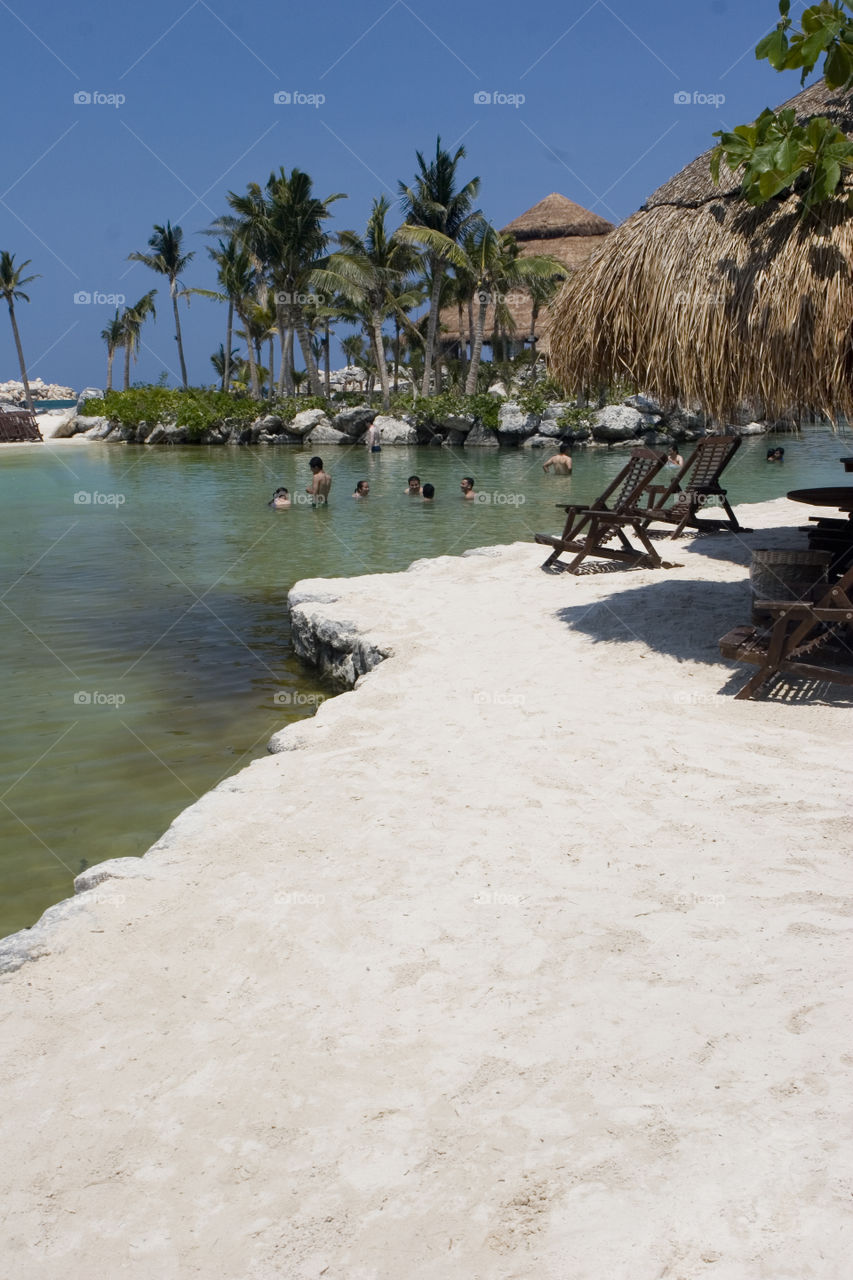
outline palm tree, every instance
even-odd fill
[[[194,251],[181,253],[183,233],[180,226],[173,227],[168,221],[165,226],[154,224],[154,232],[148,242],[151,253],[132,252],[128,260],[138,261],[168,278],[173,307],[179,360],[183,389],[188,388],[178,307],[179,296],[186,296],[186,291],[180,288],[180,277],[187,265],[195,255]]]
[[[16,268],[14,262],[14,255],[0,250],[0,292],[7,303],[20,367],[26,402],[31,412],[33,405],[22,347],[15,314],[14,305],[15,300],[29,302],[29,297],[22,291],[21,287],[40,277],[36,275],[23,277],[22,273],[30,263],[29,259]]]
[[[149,316],[156,318],[154,300],[157,290],[153,289],[131,307],[126,307],[120,317],[123,333],[122,344],[125,352],[123,389],[128,391],[130,383],[130,371],[131,355],[135,357],[139,344],[142,325]]]
[[[465,266],[464,254],[459,250],[458,243],[468,229],[481,218],[480,211],[472,209],[481,184],[479,178],[473,179],[457,190],[457,166],[465,156],[465,147],[460,147],[453,156],[442,148],[440,136],[437,141],[435,158],[427,163],[420,152],[416,152],[419,169],[413,187],[398,183],[407,221],[396,233],[399,239],[425,248],[431,283],[431,294],[422,389],[422,395],[429,395],[431,370],[438,326],[442,280],[449,265]]]
[[[566,268],[557,260],[545,255],[519,256],[518,246],[512,234],[498,232],[490,223],[482,223],[470,248],[470,270],[475,282],[476,296],[478,302],[471,356],[465,388],[465,395],[475,395],[483,343],[486,312],[490,302],[494,302],[496,323],[500,323],[502,328],[514,329],[513,317],[504,299],[510,290],[523,288],[527,282],[565,276]]]
[[[233,238],[226,242],[219,240],[217,249],[208,247],[208,253],[217,266],[217,279],[222,291],[219,295],[199,290],[193,291],[227,300],[226,340],[222,348],[224,361],[222,373],[222,391],[226,390],[230,382],[231,372],[231,357],[235,300],[239,296],[250,266],[246,252],[237,245]]]
[[[351,305],[356,317],[363,323],[380,380],[383,407],[387,412],[390,408],[390,387],[384,347],[383,324],[390,314],[396,314],[401,308],[400,285],[412,271],[416,256],[411,245],[388,235],[385,221],[391,206],[387,198],[383,196],[374,200],[364,237],[351,230],[340,232],[337,238],[342,250],[330,256],[324,273]]]
[[[125,326],[120,316],[118,309],[116,309],[115,316],[101,332],[101,337],[107,346],[107,370],[106,391],[112,391],[112,373],[115,354],[118,348],[124,345],[125,337]]]
[[[239,358],[239,353],[236,349],[228,351],[222,343],[210,358],[211,363],[220,379],[222,391],[227,390],[230,382],[231,370],[236,369]],[[226,384],[226,371],[228,376],[228,381]]]
[[[290,394],[293,388],[292,335],[295,330],[300,344],[312,394],[323,394],[318,371],[311,347],[304,299],[318,284],[328,239],[322,223],[331,215],[328,205],[345,196],[340,192],[321,200],[313,195],[311,176],[295,168],[288,174],[284,168],[271,174],[263,189],[256,183],[250,183],[244,196],[230,191],[227,198],[233,213],[216,219],[215,228],[225,231],[246,248],[264,285],[264,292],[257,301],[265,306],[267,287],[275,290],[279,333],[282,352],[280,388]]]

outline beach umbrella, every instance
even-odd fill
[[[853,215],[845,197],[853,190],[853,179],[847,177],[847,187],[803,220],[800,197],[790,189],[761,207],[751,208],[740,194],[740,181],[722,163],[719,186],[711,180],[708,150],[657,190],[645,204],[607,237],[591,260],[567,281],[551,311],[551,370],[571,393],[625,380],[666,404],[694,405],[723,420],[745,406],[766,419],[812,412],[853,418]],[[826,116],[849,136],[853,136],[853,94],[829,90],[822,80],[788,101],[801,123],[817,115]]]

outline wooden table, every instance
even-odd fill
[[[809,549],[831,552],[833,557],[830,569],[830,580],[842,573],[853,563],[853,486],[843,486],[829,486],[791,491],[786,496],[791,500],[812,506],[833,508],[847,513],[847,518],[815,516],[810,517],[811,526],[802,527],[808,534]]]

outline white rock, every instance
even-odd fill
[[[287,430],[291,435],[306,436],[319,426],[331,428],[331,424],[324,410],[316,408],[300,411],[295,417],[292,422],[287,425]]]
[[[412,445],[417,444],[417,430],[406,421],[387,415],[378,415],[374,420],[373,426],[378,428],[380,433],[380,442],[382,446],[391,445]]]
[[[531,435],[537,430],[540,420],[540,414],[525,412],[516,401],[508,401],[500,406],[498,431],[502,434],[520,437]]]
[[[320,445],[334,445],[351,443],[350,438],[344,433],[337,431],[327,420],[317,424],[308,434],[303,437],[303,443],[313,446]]]
[[[627,442],[641,436],[649,424],[645,415],[636,409],[623,405],[611,405],[595,412],[592,427],[593,436],[596,441],[610,444]]]

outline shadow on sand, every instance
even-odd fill
[[[598,644],[640,643],[658,653],[671,657],[676,662],[701,662],[719,667],[724,682],[718,692],[733,695],[745,684],[756,668],[721,658],[718,640],[735,626],[749,621],[752,600],[748,581],[734,583],[660,577],[657,581],[615,591],[605,599],[589,604],[572,606],[559,610],[556,616],[572,629],[590,636]],[[801,704],[853,705],[853,690],[821,681],[779,676],[767,684],[762,700]]]

